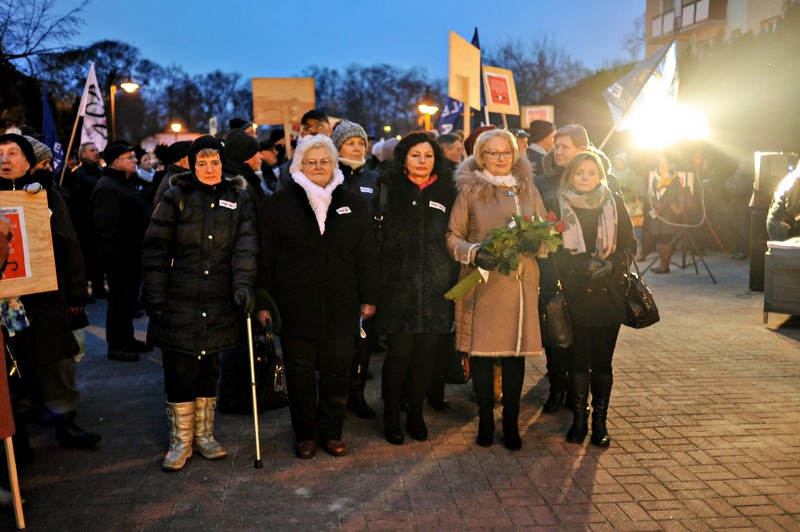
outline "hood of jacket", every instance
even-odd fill
[[[475,161],[474,156],[470,156],[458,166],[454,179],[455,184],[459,193],[465,193],[483,200],[489,200],[494,197],[495,185],[489,182],[478,175],[479,170]],[[530,163],[525,156],[520,156],[516,164],[512,167],[511,174],[517,178],[520,194],[525,195],[530,194],[533,184],[533,171]]]

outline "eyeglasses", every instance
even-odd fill
[[[131,156],[129,157],[119,157],[116,159],[121,160],[137,160],[139,159],[135,156]]]
[[[502,152],[494,151],[489,152],[483,152],[483,155],[489,159],[494,161],[500,159],[501,157],[505,159],[511,159],[513,155],[513,151],[506,151]]]
[[[323,168],[328,167],[332,165],[332,161],[327,159],[317,160],[311,159],[313,160],[306,160],[302,161],[302,165],[310,167],[319,167]]]
[[[321,131],[325,129],[328,125],[327,123],[323,122],[317,122],[319,123],[311,124],[303,124],[302,129],[305,131]]]

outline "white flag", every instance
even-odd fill
[[[83,117],[83,123],[81,135],[81,143],[94,143],[99,151],[103,151],[106,146],[108,138],[108,131],[105,114],[104,101],[97,80],[94,63],[92,63],[87,79],[84,91],[81,99],[79,111],[79,116]]]

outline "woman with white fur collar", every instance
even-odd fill
[[[265,290],[274,297],[282,324],[279,333],[283,350],[293,429],[297,440],[296,455],[307,460],[315,455],[318,442],[332,455],[341,456],[349,452],[342,439],[354,337],[359,331],[359,322],[374,315],[378,286],[375,244],[367,205],[358,194],[342,186],[344,178],[338,167],[337,151],[332,141],[324,135],[307,136],[298,146],[290,169],[292,183],[264,200],[259,210],[259,245],[258,290]],[[258,310],[258,319],[263,322],[273,318],[267,310]],[[320,374],[317,388],[316,371]]]

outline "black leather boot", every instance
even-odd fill
[[[479,446],[488,447],[493,444],[493,439],[495,426],[493,409],[485,410],[480,408],[479,415],[479,424],[476,442]]]
[[[400,418],[400,411],[399,404],[392,404],[392,405],[385,403],[383,419],[384,425],[384,434],[387,441],[394,445],[401,445],[404,441],[404,435],[401,427]]]
[[[62,414],[56,421],[56,436],[59,444],[66,447],[83,448],[91,448],[101,440],[101,436],[97,433],[86,431],[75,424],[74,419],[77,414],[73,411]]]
[[[525,369],[523,357],[512,357],[503,360],[502,365],[503,370],[502,391],[503,418],[502,424],[505,447],[510,450],[518,450],[523,446],[519,431],[519,416],[521,395]]]
[[[428,431],[423,416],[423,404],[414,402],[415,403],[409,403],[407,414],[407,431],[414,440],[421,441],[425,441],[428,435]]]
[[[473,357],[471,360],[473,387],[477,404],[479,409],[479,420],[478,431],[476,442],[479,446],[488,447],[492,445],[495,427],[494,416],[494,359],[490,357]]]
[[[590,385],[589,378],[589,373],[578,373],[570,372],[569,376],[570,390],[571,397],[574,405],[573,414],[573,422],[567,434],[566,439],[568,443],[582,444],[588,432],[588,419],[589,415],[588,398]]]
[[[547,375],[550,386],[549,394],[547,399],[543,406],[543,412],[548,413],[556,412],[565,401],[567,394],[567,370],[566,366],[567,352],[565,349],[553,348],[549,347],[545,349],[548,371]]]
[[[607,431],[606,422],[611,390],[613,383],[613,374],[598,374],[592,371],[591,375],[592,433],[590,440],[591,444],[601,447],[610,447],[611,439]]]

